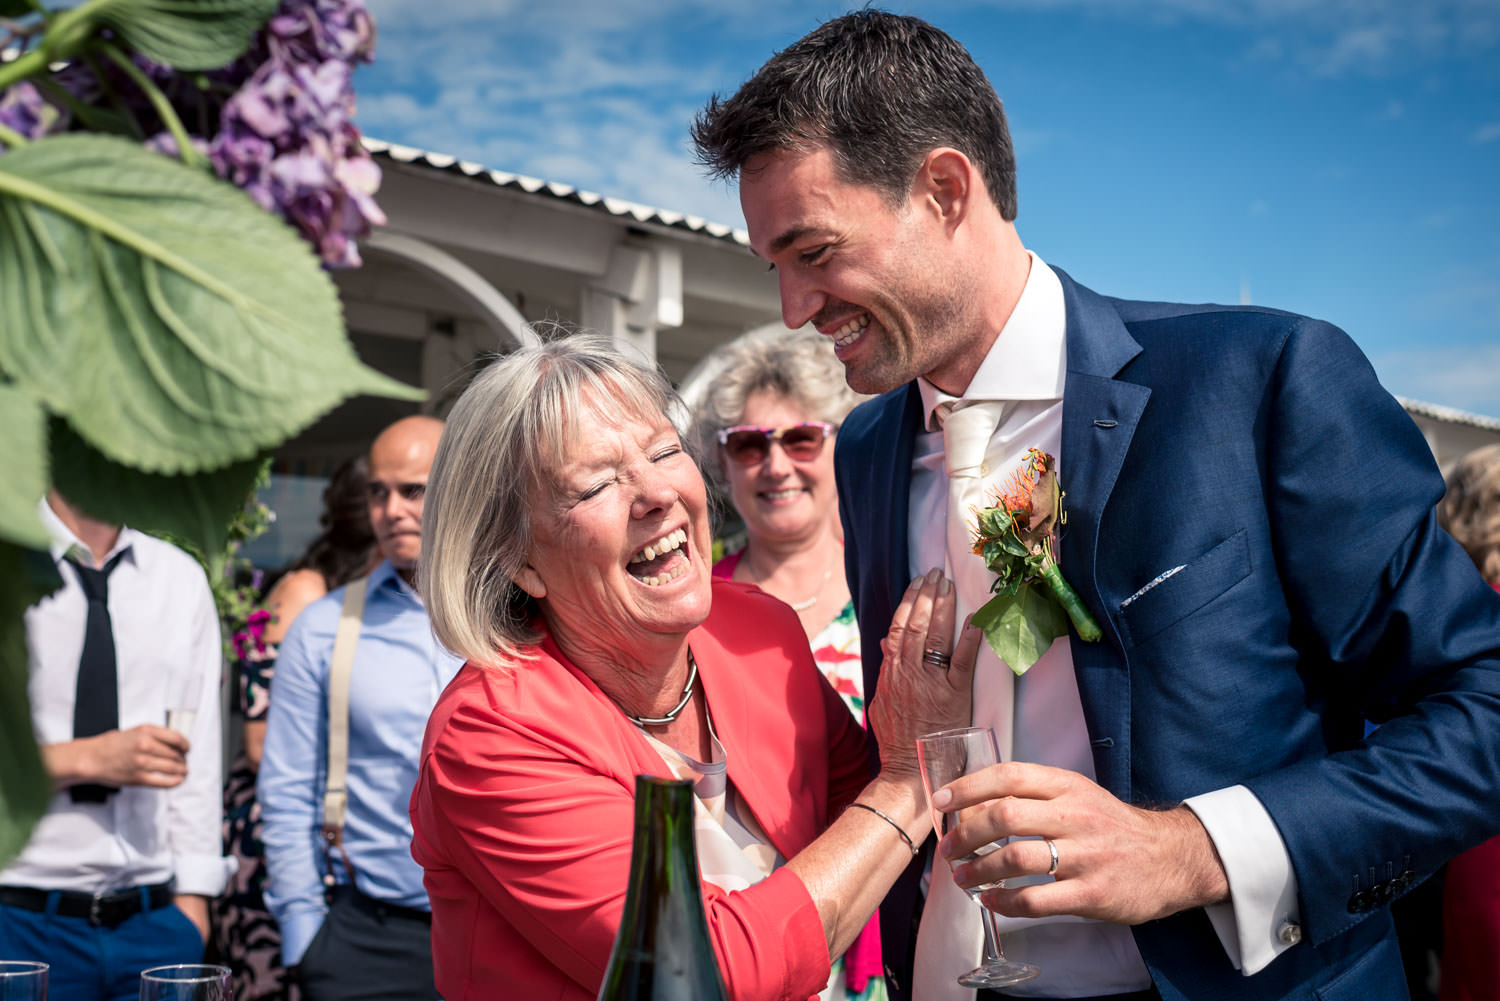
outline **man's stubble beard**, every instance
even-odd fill
[[[882,307],[869,310],[885,341],[874,362],[857,371],[846,365],[846,382],[857,392],[868,394],[886,393],[951,365],[955,358],[970,350],[979,350],[977,334],[972,328],[978,323],[973,314],[974,295],[971,289],[946,284],[940,292],[920,295],[906,315],[912,322],[904,338],[896,335],[890,312]]]

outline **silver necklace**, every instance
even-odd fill
[[[795,602],[788,602],[789,607],[796,611],[802,611],[812,607],[820,598],[824,587],[830,578],[832,573],[831,566],[825,573],[818,587],[812,596],[804,600]]]
[[[656,726],[664,726],[674,721],[692,698],[698,671],[694,657],[689,649],[687,654],[690,670],[686,685],[683,691],[682,700],[662,717],[638,717],[625,712],[626,718],[639,727]]]

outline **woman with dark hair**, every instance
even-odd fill
[[[255,791],[277,646],[300,611],[331,591],[368,572],[377,556],[366,496],[367,460],[362,454],[338,466],[323,493],[322,530],[302,554],[270,588],[259,611],[252,614],[248,633],[236,636],[236,673],[243,719],[243,750],[231,767],[225,788],[225,849],[239,860],[239,869],[215,907],[219,956],[234,969],[234,996],[241,1001],[296,998],[297,993],[280,963],[280,933],[262,898],[265,876],[260,813]]]

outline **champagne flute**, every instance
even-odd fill
[[[178,691],[171,697],[165,710],[165,726],[186,737],[191,737],[202,689],[202,677],[195,674],[189,681],[183,690]]]
[[[196,708],[169,708],[165,710],[165,726],[170,729],[184,736],[190,737],[196,717]]]
[[[967,727],[920,736],[916,742],[924,787],[930,803],[932,794],[958,778],[978,771],[1000,760],[993,730],[987,727]],[[986,953],[980,966],[958,977],[959,984],[975,988],[999,988],[1032,979],[1041,973],[1039,967],[1006,959],[1001,950],[993,913],[981,905]],[[943,813],[933,808],[934,826],[940,837],[948,833],[961,819],[957,811]],[[952,862],[959,863],[972,861],[999,848],[1002,842],[994,842]],[[983,891],[1001,886],[1000,881],[978,885],[965,891],[976,904]]]
[[[40,962],[18,961],[0,961],[0,1001],[46,1001],[48,992],[48,964]]]
[[[184,964],[158,967],[142,971],[139,999],[143,1001],[233,1001],[230,970],[224,966]]]

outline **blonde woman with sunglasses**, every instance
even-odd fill
[[[842,537],[834,478],[833,443],[840,422],[863,397],[849,389],[830,340],[809,327],[796,332],[778,325],[749,332],[723,348],[714,362],[718,373],[704,393],[698,408],[700,455],[707,476],[726,494],[744,524],[746,545],[716,562],[713,575],[755,585],[790,606],[798,614],[818,667],[861,725],[865,720],[859,631],[844,574]],[[873,919],[843,958],[845,987],[850,998],[884,998],[877,922]]]

